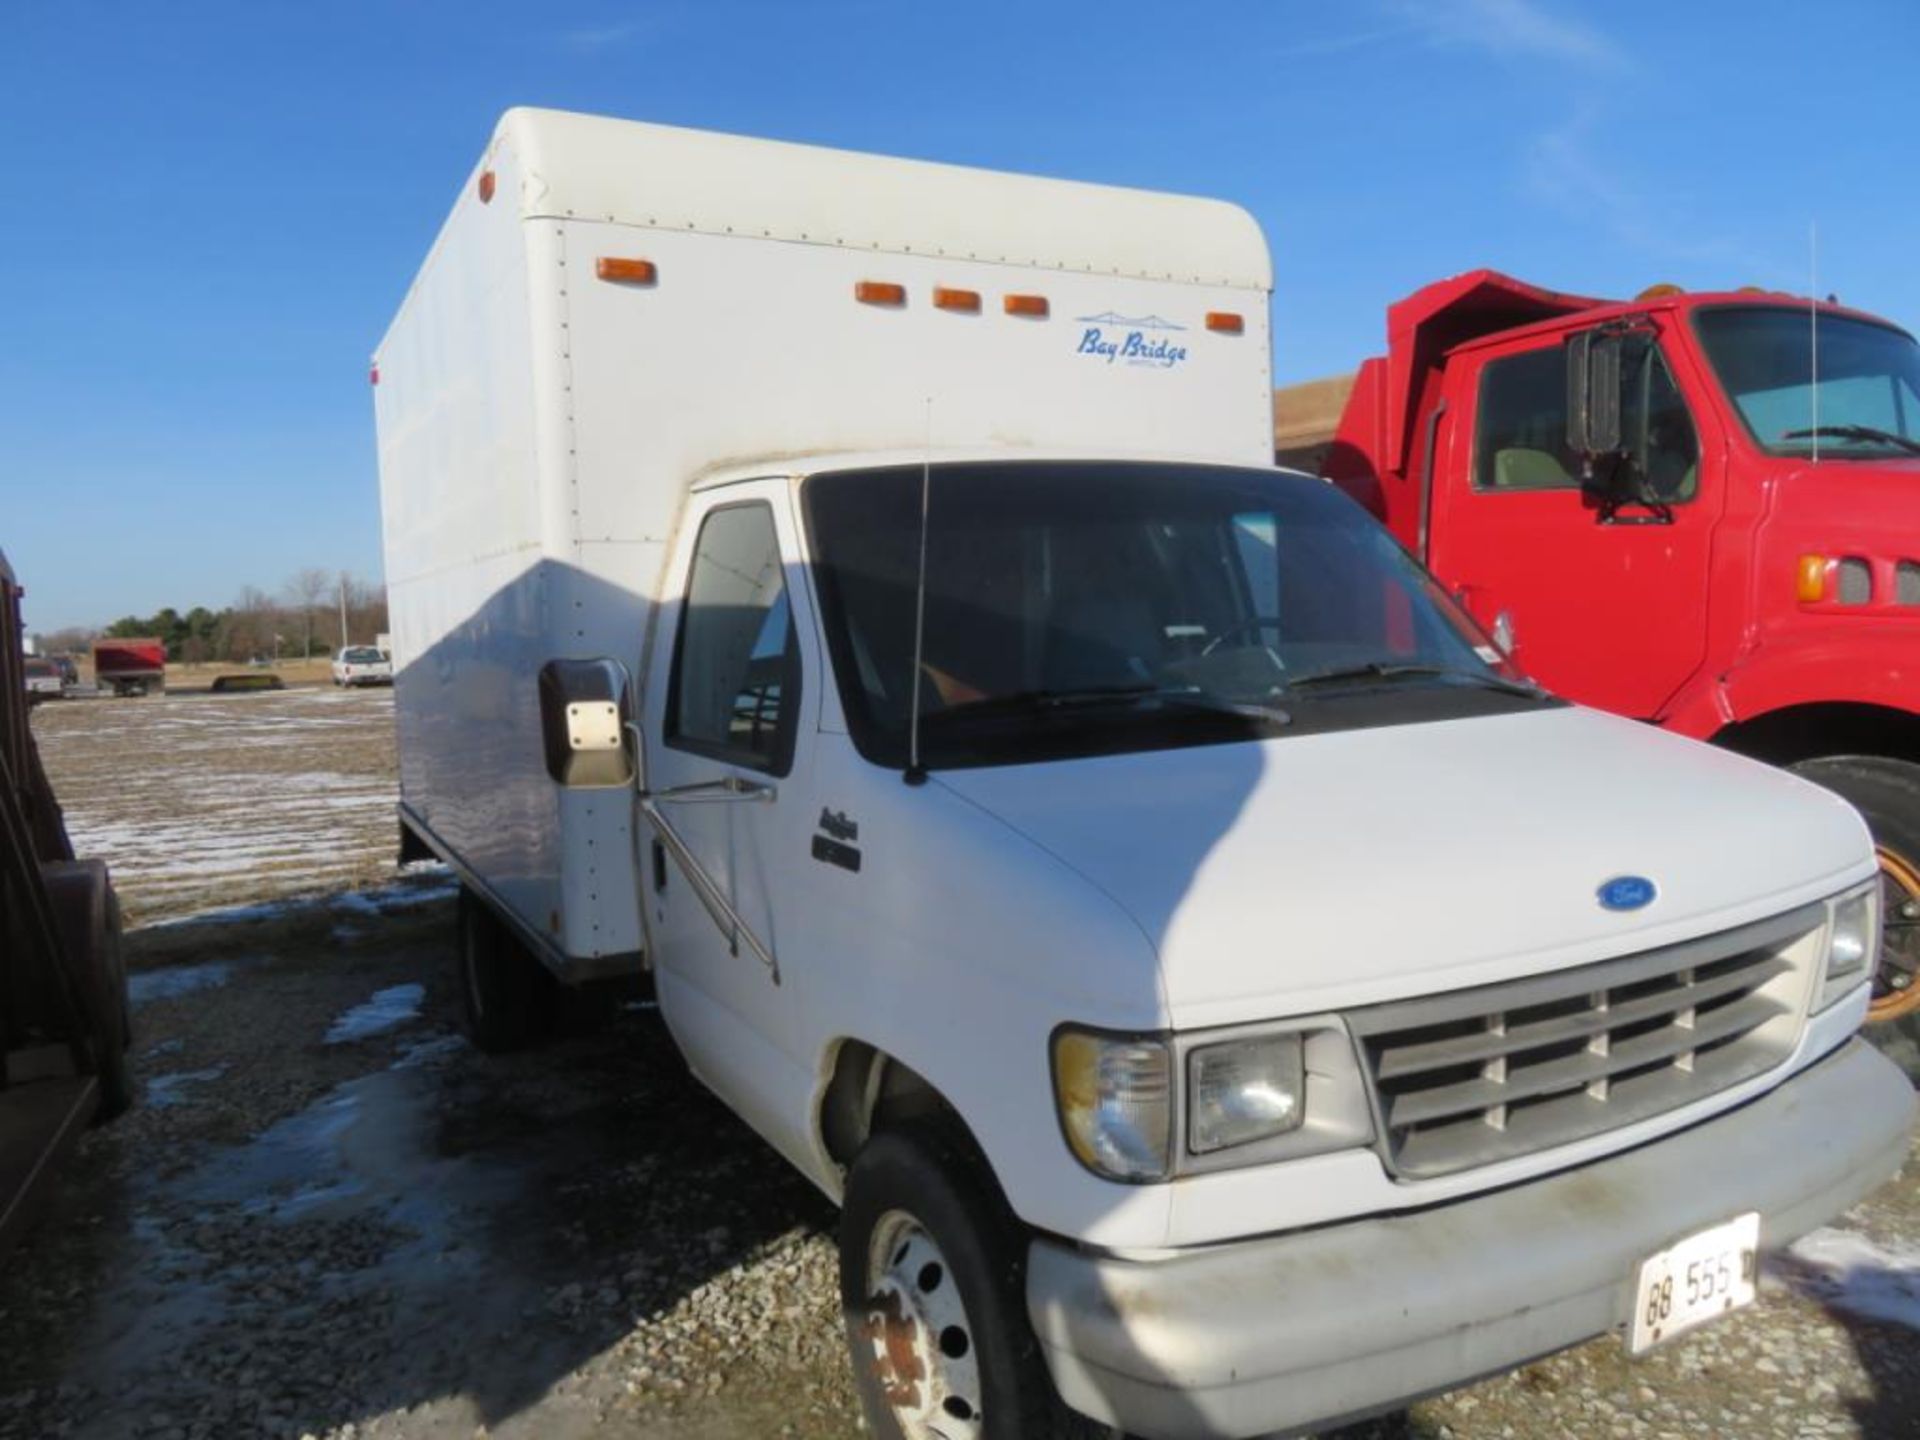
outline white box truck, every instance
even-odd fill
[[[1230,205],[525,109],[501,121],[375,357],[376,399],[407,843],[443,857],[463,880],[459,952],[472,1032],[487,1047],[531,1039],[544,987],[646,970],[672,1037],[698,1076],[840,1206],[845,1331],[867,1420],[881,1437],[1030,1437],[1097,1423],[1148,1436],[1246,1436],[1370,1413],[1614,1329],[1643,1350],[1753,1297],[1755,1256],[1851,1205],[1902,1161],[1914,1100],[1895,1068],[1856,1040],[1880,917],[1868,832],[1844,802],[1780,772],[1561,702],[1526,683],[1418,566],[1338,491],[1269,466],[1268,252],[1257,225]]]

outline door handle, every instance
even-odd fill
[[[742,945],[751,951],[767,969],[774,984],[780,984],[781,977],[778,962],[770,947],[755,933],[655,802],[668,794],[641,799],[639,808],[658,838],[689,880],[692,889],[724,936],[730,952],[737,955]]]
[[[655,792],[645,797],[655,802],[695,803],[744,802],[773,802],[777,797],[777,788],[771,784],[746,780],[736,775],[729,774],[713,780],[690,783]]]

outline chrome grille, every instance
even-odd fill
[[[1784,1060],[1796,1043],[1824,910],[1819,904],[1717,936],[1552,974],[1348,1012],[1348,1021],[1363,1047],[1387,1164],[1399,1176],[1422,1179],[1547,1149],[1663,1113],[1759,1074]]]

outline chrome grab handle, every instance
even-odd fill
[[[738,801],[771,802],[777,798],[777,788],[770,784],[746,780],[736,775],[729,774],[714,780],[690,783],[647,794],[643,798],[654,802],[705,803]]]

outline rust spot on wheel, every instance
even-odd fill
[[[1877,851],[1883,883],[1883,943],[1867,1018],[1869,1024],[1887,1023],[1920,1011],[1920,977],[1916,977],[1916,950],[1920,945],[1920,866],[1890,847],[1881,844]]]
[[[917,1410],[921,1404],[920,1385],[926,1374],[916,1346],[916,1321],[906,1311],[901,1293],[890,1290],[870,1296],[865,1330],[875,1349],[874,1373],[888,1404],[898,1409]]]

